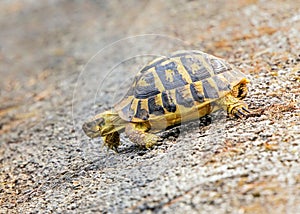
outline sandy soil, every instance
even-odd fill
[[[25,1],[14,0],[0,2],[0,76],[0,213],[175,213],[275,213],[300,213],[300,36],[300,2],[293,0],[258,1],[246,0],[182,1],[58,1]],[[123,136],[119,155],[102,147],[101,140],[90,140],[82,133],[81,124],[93,115],[110,107],[125,93],[136,72],[147,62],[155,57],[181,49],[198,49],[223,58],[236,66],[247,75],[251,82],[246,100],[251,110],[259,115],[243,120],[227,118],[223,111],[210,116],[211,124],[193,122],[171,130],[163,143],[150,150],[139,149]]]

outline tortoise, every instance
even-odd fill
[[[142,68],[136,76],[132,85],[123,99],[116,104],[113,109],[106,111],[95,116],[92,120],[88,121],[83,124],[83,129],[86,135],[91,138],[102,137],[105,145],[110,149],[116,150],[120,144],[120,133],[124,131],[130,140],[138,145],[149,148],[163,140],[155,134],[168,128],[182,123],[200,118],[217,110],[222,109],[226,110],[229,116],[240,118],[246,118],[250,113],[246,103],[241,100],[247,96],[247,83],[250,82],[243,73],[228,63],[224,60],[203,52],[194,50],[186,50],[173,53],[173,55],[158,57]]]

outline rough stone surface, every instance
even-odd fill
[[[291,0],[259,1],[255,0],[171,1],[27,1],[12,0],[0,2],[0,59],[1,63],[0,72],[0,213],[184,213],[300,213],[300,16],[300,1]],[[123,135],[119,155],[102,147],[101,140],[91,140],[85,137],[80,127],[87,118],[112,106],[126,91],[136,72],[148,61],[161,54],[184,48],[201,50],[226,59],[247,74],[251,82],[246,100],[254,114],[246,120],[238,120],[226,117],[225,112],[219,112],[208,118],[211,122],[193,122],[171,130],[162,144],[148,151],[137,148]]]

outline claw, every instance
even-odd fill
[[[162,137],[158,137],[157,142],[163,142],[164,139]]]
[[[242,108],[236,108],[235,111],[234,115],[235,117],[240,119],[245,118],[247,118],[251,112],[245,107],[240,107]]]
[[[246,116],[248,115],[246,114],[240,109],[238,109],[238,111],[241,115],[245,117]]]
[[[119,147],[115,147],[111,149],[113,150],[117,153],[119,153],[118,148]]]
[[[239,111],[234,114],[236,118],[240,118],[241,119],[242,118],[240,114],[239,115],[240,112]]]
[[[243,107],[241,108],[248,113],[250,113],[250,112],[247,108]]]
[[[107,152],[110,152],[108,151],[112,150],[116,153],[119,153],[118,148],[118,146],[112,145],[105,143],[103,145],[102,143],[102,148],[105,147],[107,148]]]

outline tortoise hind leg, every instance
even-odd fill
[[[125,132],[126,134],[132,142],[140,146],[147,147],[145,148],[150,148],[156,144],[162,139],[154,134],[153,134],[146,132],[150,129],[150,125],[147,123],[129,123],[126,125]]]
[[[233,96],[230,94],[227,95],[219,101],[221,103],[219,103],[227,112],[230,116],[234,116],[238,118],[244,118],[249,116],[250,112],[246,103]]]

